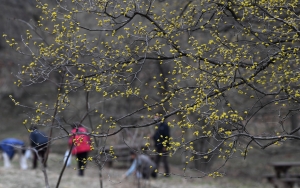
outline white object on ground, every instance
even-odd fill
[[[32,159],[32,153],[30,149],[26,149],[25,154],[26,159]]]
[[[68,150],[65,152],[64,159],[64,163],[66,163],[66,160],[69,154],[70,150]],[[71,166],[71,159],[72,155],[70,155],[67,162],[66,166],[68,167]]]
[[[27,163],[27,159],[25,155],[21,155],[20,158],[20,166],[22,170],[26,170],[28,167]]]
[[[4,167],[6,168],[10,168],[11,166],[10,160],[8,156],[4,151],[2,154],[4,162]]]

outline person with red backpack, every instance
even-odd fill
[[[91,142],[90,137],[86,134],[88,133],[86,128],[80,123],[74,123],[72,127],[73,128],[71,132],[72,136],[70,136],[69,141],[68,143],[72,153],[72,155],[76,155],[78,163],[78,175],[80,176],[84,176],[84,169],[85,169],[88,157],[88,154],[91,150]]]

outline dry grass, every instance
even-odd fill
[[[255,187],[259,188],[266,187],[271,187],[266,184],[262,184],[261,182],[256,182],[251,180],[235,178],[233,179],[227,177],[215,179],[211,178],[187,179],[174,175],[168,178],[160,176],[156,179],[149,182],[141,182],[141,188],[180,188],[184,187],[193,188],[225,188],[230,187],[249,188]],[[0,188],[40,188],[45,187],[45,182],[43,174],[40,169],[34,170],[29,169],[27,170],[20,170],[17,157],[13,160],[13,167],[9,169],[4,169],[1,161],[0,166]],[[60,188],[82,188],[86,187],[91,188],[100,188],[99,178],[99,174],[96,166],[89,164],[84,177],[77,177],[77,171],[73,169],[76,165],[76,161],[73,161],[71,168],[67,168],[61,181]],[[127,169],[117,169],[105,167],[102,172],[103,178],[103,187],[108,188],[131,188],[138,187],[137,181],[132,177],[122,181],[120,178]],[[62,166],[62,155],[51,154],[49,158],[47,171],[50,187],[55,187],[58,179],[60,170]],[[170,169],[174,172],[180,170],[174,166]]]

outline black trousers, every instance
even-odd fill
[[[41,147],[43,148],[38,147],[36,148],[37,152],[36,151],[32,152],[34,153],[33,156],[33,169],[36,169],[38,165],[38,160],[40,156],[41,160],[41,161],[44,167],[48,167],[47,166],[45,159],[45,155],[47,150],[47,147]]]
[[[164,154],[166,155],[163,154],[162,156],[158,154],[157,153],[155,160],[155,164],[156,162],[157,169],[159,169],[159,164],[161,160],[162,160],[164,167],[164,168],[166,175],[169,175],[169,168],[168,159],[168,155]],[[162,149],[158,149],[157,152],[160,153],[164,153]]]
[[[78,162],[78,175],[80,176],[84,176],[84,168],[85,170],[88,154],[88,152],[84,152],[80,153],[76,154],[76,155]]]
[[[141,174],[142,174],[142,178],[145,179],[149,179],[150,177],[150,176],[154,178],[158,177],[157,176],[157,172],[156,174],[155,169],[152,169],[148,168],[147,170],[143,170]]]

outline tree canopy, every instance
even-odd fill
[[[284,0],[227,0],[156,1],[152,0],[88,0],[57,1],[57,5],[53,6],[45,1],[37,0],[37,8],[43,12],[37,23],[28,23],[28,30],[21,36],[22,42],[18,42],[7,34],[3,35],[10,46],[22,55],[31,57],[31,61],[22,62],[15,84],[20,87],[32,87],[36,85],[55,89],[56,93],[45,100],[41,98],[34,104],[28,104],[24,107],[34,109],[24,121],[24,125],[36,124],[65,132],[59,138],[68,136],[65,125],[60,118],[70,121],[76,117],[92,129],[90,135],[97,139],[122,135],[125,130],[137,129],[146,132],[155,128],[157,122],[152,119],[153,114],[159,113],[162,120],[166,120],[173,131],[168,150],[171,156],[182,155],[177,150],[183,150],[187,153],[186,162],[214,157],[225,162],[234,155],[245,156],[252,146],[263,148],[283,142],[287,140],[300,138],[296,133],[300,127],[291,127],[289,117],[298,115],[300,98],[299,85],[299,20],[300,6],[298,1]],[[154,152],[150,136],[145,133],[143,139],[146,150]],[[213,169],[209,172],[199,172],[199,177],[222,175]],[[193,146],[200,141],[204,141],[205,150]],[[23,105],[11,96],[16,105]],[[101,151],[101,147],[95,147],[96,151]]]

